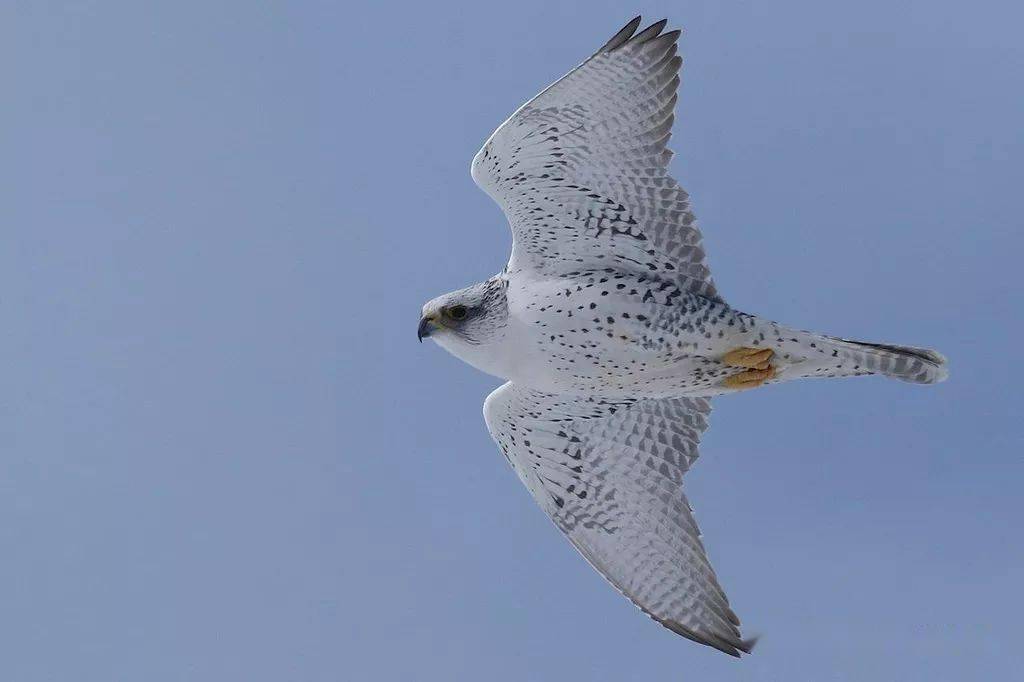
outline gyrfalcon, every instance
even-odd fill
[[[436,298],[424,305],[417,330],[472,366],[508,381],[484,402],[484,416],[493,439],[537,502],[589,562],[638,607],[674,633],[738,657],[754,644],[740,635],[739,622],[715,576],[681,486],[684,475],[696,459],[714,396],[800,378],[881,375],[919,384],[937,383],[947,377],[946,359],[934,350],[851,340],[797,330],[732,308],[720,297],[710,275],[687,194],[668,173],[670,136],[679,82],[678,30],[666,31],[664,19],[638,32],[641,18],[633,19],[587,60],[521,107],[492,134],[472,161],[472,177],[502,208],[512,229],[513,247],[506,269],[486,281]]]

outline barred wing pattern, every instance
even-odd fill
[[[493,439],[538,503],[593,567],[643,611],[677,634],[736,656],[751,649],[754,641],[741,639],[738,617],[733,613],[709,563],[691,509],[681,491],[682,477],[697,457],[700,436],[707,427],[711,405],[706,399],[609,399],[547,394],[507,383],[489,395],[483,409]]]
[[[508,217],[514,240],[509,270],[527,269],[550,275],[578,276],[581,272],[612,267],[671,282],[688,291],[718,300],[686,192],[668,175],[666,167],[673,154],[667,147],[674,118],[681,60],[676,54],[679,30],[662,33],[666,22],[661,20],[636,34],[640,21],[637,16],[593,56],[524,105],[496,130],[472,161],[473,180],[499,204]]]

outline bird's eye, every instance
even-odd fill
[[[447,313],[450,318],[456,320],[460,320],[464,319],[467,315],[467,308],[462,305],[457,305],[448,309]]]

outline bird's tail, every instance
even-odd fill
[[[793,361],[802,355],[802,360],[790,363],[785,372],[790,378],[807,377],[829,377],[877,374],[911,383],[931,384],[943,381],[948,377],[947,359],[935,350],[916,347],[858,341],[804,332],[791,339],[793,346]]]
[[[948,378],[948,361],[943,355],[935,350],[917,347],[857,341],[831,337],[826,337],[849,354],[851,359],[858,360],[863,367],[874,373],[911,383],[930,384],[941,382]]]

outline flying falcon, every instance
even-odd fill
[[[484,402],[484,416],[492,438],[537,502],[591,565],[646,614],[677,634],[735,656],[750,651],[753,641],[740,636],[739,622],[715,576],[681,485],[684,475],[696,460],[714,396],[801,378],[881,375],[916,384],[937,383],[947,376],[945,358],[934,350],[851,340],[796,330],[732,308],[716,292],[686,193],[668,173],[670,133],[679,82],[678,30],[666,31],[664,19],[638,32],[641,19],[637,16],[587,60],[521,107],[492,134],[472,161],[472,177],[502,208],[512,229],[513,247],[506,269],[486,281],[433,299],[423,307],[418,331],[474,367],[508,381]]]

